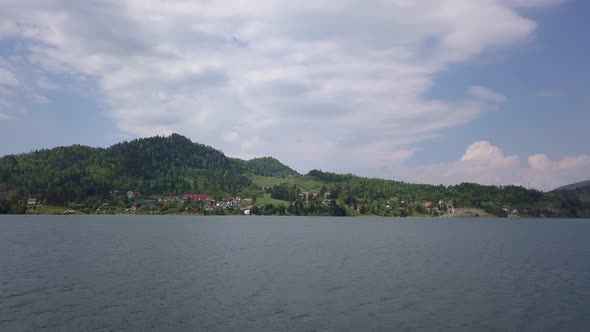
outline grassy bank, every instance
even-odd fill
[[[49,205],[37,205],[39,206],[28,207],[26,213],[26,214],[33,215],[63,215],[65,211],[73,211],[73,214],[79,215],[86,214],[79,211],[75,211],[66,207],[57,206]]]

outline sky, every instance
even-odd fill
[[[86,1],[0,0],[0,156],[71,144],[106,147],[124,140],[177,133],[241,159],[270,155],[303,173],[313,169],[421,183],[450,184],[465,182],[500,185],[515,184],[547,191],[571,182],[590,179],[590,148],[586,131],[590,118],[590,64],[590,45],[585,32],[590,31],[590,1],[574,0],[247,0]]]

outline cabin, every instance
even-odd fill
[[[183,196],[184,200],[207,201],[210,201],[211,199],[209,195],[203,194],[186,194]]]
[[[141,193],[136,191],[128,191],[126,194],[127,198],[130,199],[137,198],[141,197]]]

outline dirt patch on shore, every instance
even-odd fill
[[[444,215],[441,216],[443,217],[495,217],[495,216],[488,213],[481,209],[473,208],[453,208],[455,209],[450,209],[448,213]]]

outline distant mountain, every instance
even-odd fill
[[[246,167],[253,171],[257,175],[265,176],[278,177],[291,175],[295,176],[300,174],[282,163],[278,160],[274,158],[270,157],[263,157],[261,158],[255,158],[245,162]]]
[[[588,181],[584,181],[575,183],[560,187],[554,190],[555,191],[560,191],[575,190],[579,188],[581,188],[590,187],[590,180],[586,180]]]

